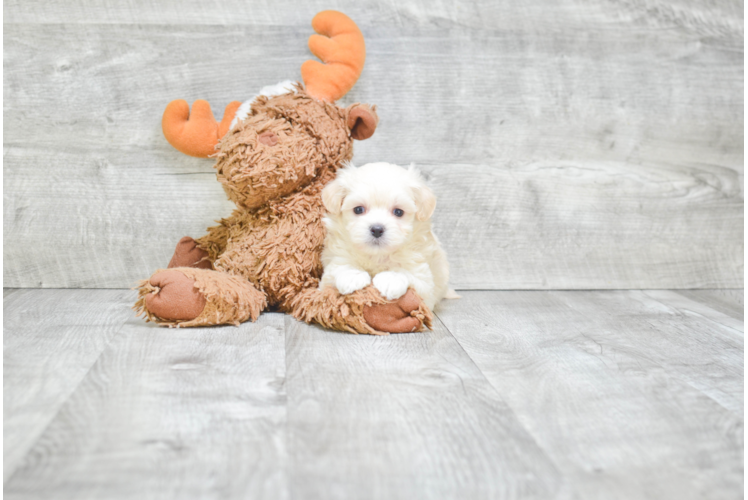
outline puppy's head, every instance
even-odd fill
[[[349,166],[339,171],[335,180],[327,185],[322,192],[322,199],[328,214],[328,225],[330,230],[337,231],[360,251],[374,254],[390,252],[407,244],[417,228],[427,222],[434,212],[436,201],[434,194],[425,184],[419,173],[412,166],[407,170],[396,165],[387,163],[371,163],[358,168]]]

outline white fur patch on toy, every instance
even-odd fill
[[[248,116],[251,110],[251,106],[255,99],[260,96],[271,97],[295,91],[295,81],[287,80],[274,85],[271,85],[263,87],[258,94],[243,102],[236,112],[233,120],[231,123],[230,128],[234,127],[238,121],[243,120]]]

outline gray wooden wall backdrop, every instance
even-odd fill
[[[368,43],[368,61],[361,80],[345,100],[378,104],[382,123],[374,138],[357,146],[356,163],[379,160],[420,165],[440,198],[435,225],[449,252],[455,288],[461,289],[700,288],[743,287],[743,2],[736,0],[549,0],[452,2],[433,0],[366,2],[343,0],[293,2],[285,0],[174,0],[154,1],[6,0],[4,6],[4,286],[8,287],[127,287],[167,263],[178,237],[202,234],[206,226],[232,210],[213,175],[211,161],[187,158],[168,146],[160,131],[160,114],[169,100],[206,98],[219,113],[230,100],[242,100],[263,86],[298,76],[300,64],[309,57],[306,43],[313,14],[328,7],[344,11],[359,23]]]

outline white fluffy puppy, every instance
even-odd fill
[[[335,180],[322,190],[322,200],[328,213],[324,220],[327,230],[322,259],[324,271],[319,288],[335,286],[341,294],[349,294],[372,283],[386,299],[396,299],[404,295],[411,286],[431,310],[448,292],[448,265],[446,256],[432,230],[430,220],[436,205],[436,198],[412,165],[408,170],[390,163],[371,163],[358,168],[350,165],[340,170]]]

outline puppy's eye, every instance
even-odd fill
[[[393,210],[393,214],[397,217],[401,217],[404,215],[404,211],[401,209],[397,208]]]
[[[360,215],[364,213],[365,212],[365,208],[362,206],[358,206],[353,209],[353,210],[356,215]]]

